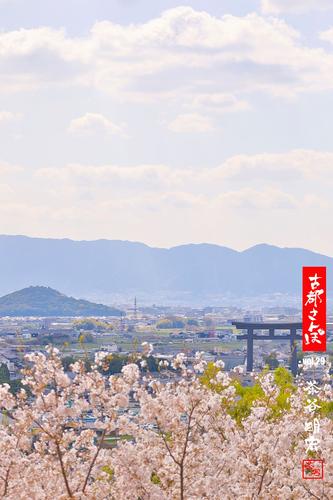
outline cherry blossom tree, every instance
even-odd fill
[[[3,414],[0,429],[0,497],[8,499],[99,499],[124,500],[265,499],[328,499],[333,497],[333,460],[332,390],[327,372],[318,390],[316,415],[321,427],[322,439],[319,450],[307,452],[305,423],[308,419],[306,385],[310,383],[302,377],[295,381],[282,369],[254,376],[252,386],[245,389],[241,383],[241,368],[229,374],[223,371],[223,362],[206,364],[200,352],[190,364],[183,353],[178,355],[169,367],[166,361],[159,362],[160,372],[158,377],[149,373],[146,358],[151,355],[151,345],[145,344],[140,359],[123,367],[121,375],[106,376],[104,370],[109,364],[105,353],[98,353],[91,371],[86,372],[84,362],[73,363],[70,374],[64,372],[58,350],[50,347],[45,354],[37,353],[28,356],[23,382],[24,388],[13,397],[7,384],[0,386],[0,406]],[[301,461],[308,456],[325,459],[325,479],[320,481],[305,481],[301,475]],[[118,445],[110,447],[110,436],[119,436]],[[134,404],[138,410],[137,414],[129,410]]]

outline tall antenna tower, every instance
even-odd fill
[[[134,302],[134,318],[136,322],[137,319],[137,299],[135,295]]]

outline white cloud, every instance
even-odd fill
[[[237,155],[229,158],[218,167],[174,167],[156,164],[130,165],[112,165],[71,164],[61,167],[51,167],[34,170],[25,168],[24,177],[15,175],[11,165],[3,164],[0,170],[3,174],[0,181],[0,188],[4,201],[0,206],[0,217],[3,233],[27,232],[23,223],[29,215],[29,234],[83,238],[94,238],[103,237],[139,240],[162,246],[191,241],[213,241],[235,247],[247,246],[258,241],[259,227],[261,241],[314,248],[329,253],[329,246],[333,244],[332,238],[328,232],[324,241],[321,235],[324,222],[333,208],[331,197],[333,178],[333,153],[309,150],[297,150],[278,154]],[[305,228],[311,225],[311,236]]]
[[[146,193],[143,195],[137,195],[125,198],[108,200],[103,203],[103,207],[106,209],[115,209],[119,210],[126,209],[136,210],[139,208],[145,211],[154,211],[168,209],[166,210],[189,209],[198,208],[198,207],[207,205],[208,200],[202,195],[195,195],[191,193],[182,191],[167,191],[162,193]]]
[[[58,187],[62,185],[76,189],[89,189],[97,193],[109,193],[111,188],[118,195],[139,190],[143,193],[159,191],[164,192],[170,191],[188,193],[192,195],[210,195],[215,193],[222,194],[233,192],[239,188],[244,189],[244,185],[256,189],[260,184],[260,189],[268,188],[288,192],[303,190],[303,195],[308,194],[309,189],[316,191],[328,186],[333,182],[333,153],[310,150],[296,150],[283,153],[269,153],[249,155],[236,155],[227,159],[220,165],[216,167],[195,168],[191,167],[182,168],[156,164],[138,165],[134,166],[73,164],[58,168],[52,167],[37,169],[36,174],[41,182],[45,182]]]
[[[214,126],[212,122],[209,117],[204,116],[197,113],[190,113],[186,114],[182,114],[177,116],[174,120],[169,123],[168,128],[171,131],[177,133],[202,133],[209,132],[214,130]]]
[[[130,167],[132,166],[107,165],[97,166],[93,165],[69,164],[70,165],[60,168],[42,168],[37,171],[37,175],[49,178],[60,179],[58,180],[67,181],[74,177],[79,178],[86,179],[90,182],[95,180],[99,182],[114,181],[118,179],[126,181],[132,181],[136,182],[141,179],[147,179],[153,177],[160,176],[164,174],[170,175],[171,169],[168,167],[161,165],[141,165]]]
[[[319,182],[333,180],[333,153],[310,150],[296,150],[285,153],[269,153],[249,155],[236,155],[228,159],[220,166],[210,170],[208,175],[214,178],[231,179],[240,182],[276,181],[285,183],[288,182],[310,181],[319,180]]]
[[[0,175],[5,175],[16,174],[24,170],[23,167],[16,165],[11,164],[7,162],[4,162],[0,161]]]
[[[333,44],[333,28],[328,29],[320,33],[320,39],[321,39],[328,42]]]
[[[160,99],[162,95],[168,98],[173,96],[175,91],[183,97],[195,89],[199,94],[235,90],[260,90],[279,87],[281,67],[300,69],[304,57],[309,57],[308,50],[297,46],[299,34],[281,20],[266,20],[255,14],[242,17],[227,15],[217,18],[205,12],[198,12],[189,7],[179,7],[165,12],[161,16],[146,23],[129,27],[117,26],[109,22],[97,23],[92,30],[92,36],[103,55],[103,72],[97,75],[97,86],[111,92],[117,89],[130,96],[133,90],[137,98],[139,93]],[[243,78],[241,71],[244,64],[246,68],[247,78]],[[282,75],[282,85],[286,86],[285,75]],[[257,71],[256,66],[263,67],[265,71]],[[312,57],[314,65],[318,66],[317,60]],[[273,66],[265,72],[266,65]],[[114,70],[114,60],[117,65]]]
[[[83,85],[89,73],[91,57],[90,43],[83,39],[68,37],[64,30],[58,30],[47,27],[40,28],[22,29],[0,33],[0,62],[1,72],[0,89],[9,92],[32,90],[53,85]],[[85,74],[85,80],[81,79]]]
[[[69,126],[68,131],[74,134],[96,134],[105,133],[113,135],[123,133],[123,127],[115,124],[109,119],[103,115],[98,113],[86,113],[86,114],[77,118],[72,120]]]
[[[263,210],[285,210],[294,209],[303,204],[303,200],[299,202],[296,197],[282,191],[269,187],[263,190],[259,190],[250,188],[246,188],[221,194],[217,199],[217,203],[221,203],[230,207],[246,210],[250,209]]]
[[[189,105],[188,96],[202,98],[201,102],[207,101],[207,96],[214,94],[217,107],[233,109],[238,103],[226,104],[223,95],[237,95],[241,108],[245,102],[240,94],[255,92],[268,92],[274,95],[291,95],[307,91],[333,88],[333,56],[322,49],[304,46],[299,32],[280,19],[262,17],[254,13],[241,17],[226,15],[219,18],[204,12],[199,12],[189,7],[178,7],[164,12],[158,17],[144,23],[123,26],[107,21],[96,23],[86,37],[70,37],[65,31],[48,28],[23,29],[0,34],[1,88],[15,90],[44,86],[59,85],[93,87],[106,92],[120,100],[171,100],[179,105]]]
[[[76,60],[83,62],[89,61],[87,52],[81,53],[80,49],[89,47],[86,43],[85,39],[72,39],[68,37],[63,29],[59,30],[48,27],[40,28],[22,29],[6,32],[2,31],[0,37],[0,57],[15,58],[36,55],[48,55],[53,54],[59,56],[64,60],[73,62]]]
[[[22,118],[22,116],[20,113],[16,113],[8,111],[0,111],[0,123],[16,121]]]
[[[4,184],[0,183],[0,194],[2,202],[6,199],[6,200],[11,198],[13,196],[14,192],[13,188],[8,185],[9,184]]]
[[[238,98],[232,94],[215,92],[207,94],[201,93],[189,97],[187,106],[193,109],[201,109],[208,113],[225,113],[246,111],[251,109],[250,104],[246,100]]]
[[[97,165],[70,164],[66,166],[58,168],[51,167],[38,169],[35,174],[38,179],[38,183],[42,183],[50,188],[55,195],[59,189],[70,198],[105,199],[109,200],[111,194],[119,201],[140,193],[148,194],[154,192],[159,192],[159,197],[162,192],[169,190],[175,190],[184,185],[184,177],[189,177],[192,173],[186,173],[181,169],[176,169],[163,165],[139,165],[133,166],[105,165],[95,166]]]
[[[332,1],[330,0],[261,0],[261,6],[263,13],[268,14],[275,14],[288,13],[292,14],[297,13],[302,13],[313,10],[325,10],[333,8]]]

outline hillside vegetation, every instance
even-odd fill
[[[94,316],[121,316],[120,310],[100,304],[96,304],[85,300],[79,300],[65,295],[49,287],[37,286],[32,286],[4,296],[0,298],[0,315],[3,316]]]

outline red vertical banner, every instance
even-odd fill
[[[302,351],[306,351],[326,352],[326,267],[303,267],[303,322]]]

